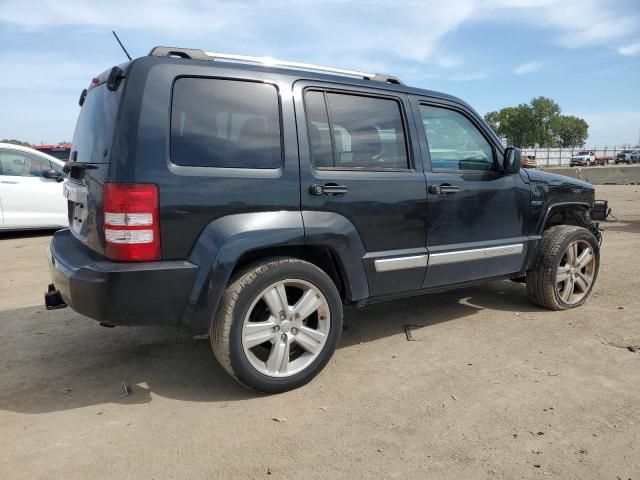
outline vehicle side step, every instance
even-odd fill
[[[67,304],[63,300],[60,293],[53,284],[48,284],[48,290],[45,294],[45,306],[47,310],[53,310],[57,309],[66,308]]]

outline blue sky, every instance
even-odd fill
[[[126,59],[110,33],[115,28],[133,57],[147,54],[153,45],[168,45],[288,59],[397,75],[408,84],[458,95],[482,113],[528,101],[538,95],[550,96],[560,104],[564,113],[584,117],[590,125],[589,145],[637,143],[640,132],[640,0],[458,0],[422,1],[300,0],[296,1],[112,0],[0,0],[0,138],[17,138],[35,143],[71,140],[79,109],[76,99],[93,76]]]

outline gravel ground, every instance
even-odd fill
[[[104,328],[68,309],[45,312],[41,296],[48,282],[45,251],[49,234],[7,235],[0,237],[0,419],[1,437],[0,478],[51,479],[284,478],[461,479],[489,478],[640,479],[640,255],[640,186],[601,186],[596,197],[609,199],[618,221],[606,223],[600,275],[593,298],[586,307],[562,313],[539,310],[528,302],[523,285],[505,282],[391,302],[345,312],[351,325],[344,333],[337,352],[323,373],[307,386],[285,394],[270,396],[251,394],[230,380],[213,358],[207,341],[178,337],[173,330]],[[412,342],[406,340],[403,324],[417,324]],[[122,381],[130,383],[132,394],[122,397]]]

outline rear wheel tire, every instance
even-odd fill
[[[565,225],[550,227],[543,235],[535,265],[527,274],[526,279],[527,291],[532,302],[542,307],[552,310],[564,310],[577,307],[586,303],[591,295],[598,275],[600,254],[598,242],[592,233],[584,228]]]
[[[242,385],[266,393],[278,393],[297,388],[307,383],[317,375],[332,357],[341,334],[343,317],[341,298],[334,283],[326,273],[314,265],[302,260],[285,257],[279,257],[252,264],[233,278],[226,290],[210,330],[210,339],[214,355],[227,372]]]

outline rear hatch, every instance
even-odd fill
[[[64,194],[68,201],[68,212],[70,229],[74,236],[92,250],[104,255],[104,243],[102,206],[103,186],[108,180],[115,126],[124,88],[124,65],[114,68],[93,79],[88,89],[83,91],[80,102],[81,109],[75,130],[70,153],[70,160],[65,167],[69,174],[64,184]]]

